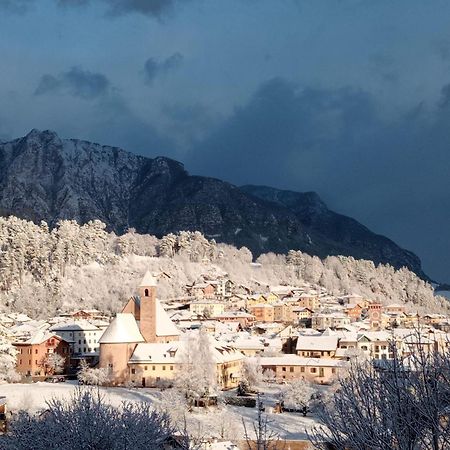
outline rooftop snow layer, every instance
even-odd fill
[[[140,332],[136,321],[133,315],[128,313],[118,313],[100,339],[99,343],[103,344],[108,343],[136,343],[145,342],[145,341]]]

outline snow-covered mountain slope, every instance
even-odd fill
[[[159,236],[180,230],[197,230],[219,241],[250,248],[255,255],[270,251],[284,253],[291,249],[298,249],[313,255],[324,256],[342,254],[390,264],[395,267],[406,266],[424,277],[418,257],[386,238],[375,234],[354,220],[332,213],[315,193],[304,194],[273,190],[269,193],[260,189],[240,188],[216,179],[188,175],[181,163],[162,157],[152,159],[136,155],[120,149],[78,140],[62,140],[54,132],[33,130],[27,136],[0,145],[0,214],[5,215],[13,214],[20,217],[37,221],[44,220],[53,226],[59,219],[74,219],[82,223],[95,218],[105,222],[110,229],[120,233],[132,226],[140,232]]]

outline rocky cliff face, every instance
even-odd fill
[[[279,190],[267,187],[245,186],[240,188],[216,179],[188,175],[181,163],[162,157],[152,159],[132,154],[120,149],[77,140],[62,140],[53,132],[32,130],[27,136],[0,145],[0,214],[11,214],[36,221],[45,220],[51,225],[62,219],[74,219],[80,222],[96,219],[104,221],[110,229],[120,233],[132,226],[140,232],[159,236],[180,230],[198,230],[216,240],[250,248],[255,255],[265,252],[286,252],[290,249],[297,249],[320,256],[342,254],[391,264],[396,267],[406,266],[422,276],[420,261],[414,254],[402,249],[387,238],[375,234],[354,220],[330,211],[315,193],[301,193]]]

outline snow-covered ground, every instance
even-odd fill
[[[187,419],[193,432],[203,435],[234,440],[242,440],[244,435],[243,421],[250,432],[257,417],[256,408],[222,405],[217,407],[199,408],[187,414]],[[35,412],[46,408],[46,401],[55,398],[63,399],[70,397],[78,386],[77,382],[53,383],[39,382],[31,384],[0,384],[0,396],[6,396],[8,410],[14,413],[20,410],[25,410]],[[161,391],[154,389],[109,387],[111,388],[99,388],[109,403],[118,406],[125,401],[138,401],[150,402],[157,408],[165,408],[165,405],[171,405],[171,390]],[[318,423],[311,417],[304,417],[300,414],[291,413],[275,414],[268,412],[267,414],[270,429],[279,434],[282,439],[291,440],[307,440],[306,431]],[[263,399],[268,411],[274,406],[279,388],[275,386],[266,389]]]

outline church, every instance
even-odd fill
[[[108,369],[111,375],[112,383],[118,385],[131,382],[136,386],[148,387],[155,386],[162,382],[170,382],[174,380],[176,371],[181,369],[181,355],[187,340],[180,340],[181,332],[172,321],[156,297],[157,280],[147,271],[138,288],[138,295],[131,297],[122,310],[112,321],[100,339],[100,358],[99,367]],[[244,355],[229,345],[220,343],[211,337],[211,350],[216,366],[217,383],[220,388],[225,389],[236,387],[240,379],[241,367]]]

